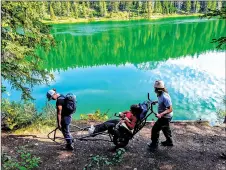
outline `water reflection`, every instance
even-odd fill
[[[138,64],[139,63],[151,61],[164,61],[171,58],[171,59],[186,56],[195,56],[210,51],[214,51],[216,44],[210,43],[211,39],[222,36],[224,33],[225,22],[222,20],[209,20],[211,21],[196,19],[165,19],[154,22],[146,21],[116,22],[105,22],[86,24],[62,25],[55,25],[53,28],[53,33],[58,41],[59,42],[58,46],[46,54],[43,50],[39,50],[40,54],[45,57],[46,61],[45,68],[56,70],[66,70],[69,68],[93,66],[113,64],[118,65],[128,63]]]
[[[225,22],[220,20],[201,20],[193,18],[194,19],[165,19],[152,22],[146,21],[116,22],[107,22],[84,24],[58,25],[53,27],[53,33],[57,40],[60,42],[56,48],[51,49],[49,53],[45,53],[42,49],[38,49],[38,53],[45,58],[47,62],[42,66],[53,71],[57,81],[51,83],[51,87],[55,87],[61,93],[73,92],[77,95],[78,103],[77,114],[74,115],[77,119],[81,113],[89,113],[93,112],[97,109],[104,111],[110,110],[110,115],[116,112],[128,109],[131,104],[141,102],[146,99],[147,92],[150,92],[152,99],[156,99],[153,89],[153,83],[156,79],[160,79],[164,80],[173,100],[174,113],[175,113],[174,119],[196,119],[200,118],[212,120],[216,118],[215,112],[225,93],[225,52],[215,51],[216,44],[210,43],[211,39],[222,36],[224,33]],[[33,91],[33,95],[39,108],[45,105],[45,95],[49,87],[43,86],[39,86]],[[11,99],[19,99],[18,92],[12,92]]]

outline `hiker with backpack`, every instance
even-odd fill
[[[170,126],[170,122],[172,118],[173,114],[172,103],[171,99],[164,85],[164,82],[160,80],[156,81],[155,80],[154,88],[158,98],[158,113],[156,116],[158,119],[155,123],[152,129],[151,136],[151,137],[152,142],[147,145],[151,148],[149,149],[155,149],[158,147],[159,137],[160,131],[162,130],[164,135],[166,139],[166,141],[160,143],[164,146],[173,146],[172,136]]]
[[[57,117],[57,121],[58,129],[61,130],[62,133],[66,141],[66,149],[68,150],[72,150],[75,148],[72,146],[73,140],[73,139],[70,133],[69,127],[72,119],[72,115],[76,110],[76,96],[72,95],[74,94],[69,93],[65,96],[56,92],[56,89],[52,89],[48,91],[46,95],[49,101],[50,100],[56,100]]]

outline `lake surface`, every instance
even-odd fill
[[[216,120],[216,111],[221,105],[222,99],[225,94],[225,51],[216,50],[216,44],[211,43],[211,40],[226,35],[225,28],[225,21],[221,20],[209,20],[194,18],[182,18],[164,19],[153,21],[142,20],[138,21],[104,22],[54,25],[52,29],[52,33],[58,42],[57,46],[46,53],[41,49],[37,51],[47,62],[42,66],[53,72],[55,76],[55,81],[51,83],[49,87],[44,85],[35,87],[32,93],[36,100],[35,102],[40,110],[46,103],[45,95],[48,88],[56,88],[58,92],[65,94],[69,91],[77,95],[77,112],[73,118],[78,118],[81,113],[91,113],[98,109],[104,112],[109,110],[110,118],[113,113],[129,109],[130,105],[146,100],[148,91],[150,93],[153,100],[157,99],[153,87],[154,81],[160,79],[164,81],[172,99],[174,112],[174,120],[193,120],[200,119]],[[10,100],[19,100],[20,96],[19,92],[11,91]]]

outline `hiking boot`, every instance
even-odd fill
[[[154,152],[158,150],[158,143],[155,143],[151,142],[153,143],[148,143],[148,145],[150,152]]]
[[[221,153],[220,156],[222,159],[226,159],[226,153]]]
[[[94,134],[95,128],[92,124],[90,128],[88,128],[88,132],[90,135]]]
[[[147,143],[148,147],[152,149],[157,149],[158,147],[158,143],[150,142],[151,143]]]
[[[70,151],[74,150],[74,146],[73,148],[72,144],[66,144],[66,150]]]
[[[164,146],[174,146],[172,142],[173,141],[167,141],[167,140],[160,143]]]

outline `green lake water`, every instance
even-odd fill
[[[164,19],[153,21],[142,20],[136,21],[108,22],[100,22],[73,24],[66,24],[54,25],[52,29],[52,33],[58,42],[57,46],[46,53],[41,49],[37,51],[46,61],[43,67],[53,72],[55,76],[55,81],[51,83],[49,87],[45,85],[35,87],[32,92],[39,110],[45,105],[46,101],[45,97],[46,91],[50,88],[56,88],[59,93],[65,94],[72,91],[77,97],[77,111],[73,118],[78,118],[81,113],[91,113],[98,109],[104,112],[109,110],[110,118],[113,113],[129,109],[129,105],[145,101],[146,100],[148,91],[151,95],[151,99],[156,100],[157,98],[154,92],[153,87],[154,81],[160,79],[164,81],[172,99],[174,112],[174,120],[193,120],[200,119],[216,120],[216,110],[220,107],[222,99],[225,93],[225,51],[216,50],[216,44],[211,43],[211,39],[226,36],[225,27],[225,21],[221,20],[209,20],[194,18],[182,18]],[[21,96],[19,92],[11,91],[10,100],[19,100]]]

